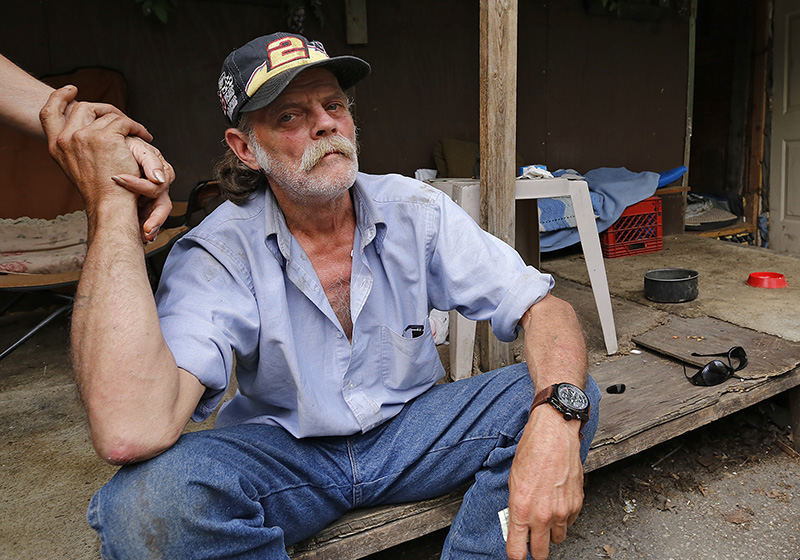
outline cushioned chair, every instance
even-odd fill
[[[18,339],[0,353],[0,360],[6,356],[41,329],[58,317],[71,309],[73,304],[73,293],[80,276],[80,268],[63,272],[47,273],[26,273],[0,272],[0,293],[9,294],[9,299],[0,310],[0,316],[10,310],[27,295],[36,292],[58,303],[58,307]],[[167,249],[178,237],[188,230],[187,226],[182,225],[160,230],[156,240],[145,247],[146,255],[148,259]]]
[[[0,317],[29,294],[36,293],[46,296],[58,305],[24,334],[0,352],[0,361],[52,321],[72,309],[74,290],[80,278],[80,266],[56,272],[26,272],[0,271],[0,295],[8,295],[8,301],[0,309]],[[152,286],[157,286],[163,256],[175,241],[215,208],[223,200],[216,181],[203,181],[194,186],[187,202],[175,202],[172,214],[164,224],[155,241],[144,246]],[[0,220],[0,235],[2,235],[2,220]],[[0,247],[5,242],[0,236]],[[72,215],[81,215],[80,211]],[[47,223],[45,229],[52,224]]]

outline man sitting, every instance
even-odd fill
[[[546,558],[550,541],[561,542],[582,505],[582,463],[597,425],[599,390],[586,375],[586,346],[572,306],[549,294],[553,279],[526,265],[513,249],[485,232],[440,191],[399,175],[376,176],[358,173],[356,133],[345,90],[370,73],[367,63],[352,56],[328,57],[321,44],[279,32],[253,40],[227,56],[219,82],[219,97],[232,126],[224,135],[230,149],[219,169],[224,191],[230,199],[178,242],[170,256],[154,303],[136,236],[136,200],[110,180],[134,166],[123,150],[127,123],[115,120],[85,130],[69,124],[81,108],[72,111],[63,130],[55,103],[45,110],[45,126],[89,204],[91,237],[73,318],[72,341],[76,376],[88,413],[94,446],[103,460],[126,465],[92,499],[88,514],[107,558],[286,558],[285,546],[306,538],[354,508],[431,498],[471,483],[445,543],[442,558],[527,557]],[[508,342],[524,331],[526,362],[449,384],[434,384],[443,374],[427,319],[430,308],[457,310],[475,320],[490,320],[495,335]],[[239,390],[220,408],[215,429],[181,435],[188,420],[202,421],[216,409],[230,383],[235,365]],[[508,543],[504,543],[498,512],[510,508]]]

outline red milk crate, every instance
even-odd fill
[[[660,251],[663,245],[662,234],[662,203],[660,198],[655,195],[627,208],[616,222],[600,235],[602,251],[605,258],[612,258]]]

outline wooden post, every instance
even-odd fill
[[[747,176],[743,197],[745,222],[753,224],[757,235],[757,222],[760,209],[763,176],[762,167],[764,157],[766,104],[767,100],[767,78],[769,46],[769,33],[772,23],[769,15],[771,11],[770,0],[760,0],[756,3],[755,12],[755,37],[753,48],[752,90],[748,136],[748,149]]]
[[[348,45],[359,45],[368,43],[366,0],[345,0],[346,22],[346,36]]]
[[[693,127],[693,109],[695,78],[696,25],[697,6],[698,0],[691,0],[689,25],[688,67],[687,84],[686,107],[685,139],[683,164],[688,170],[690,162],[691,144],[691,139]],[[688,187],[689,176],[688,172],[683,175],[681,186]]]
[[[480,162],[481,216],[482,224],[489,232],[513,246],[514,242],[516,125],[517,7],[517,0],[480,0]],[[481,354],[481,368],[485,371],[513,363],[509,346],[500,342],[493,335],[485,322],[479,330]]]
[[[737,38],[732,53],[733,59],[729,111],[729,123],[724,183],[726,190],[741,197],[746,189],[745,182],[745,168],[748,157],[746,150],[748,113],[750,106],[750,95],[753,65],[752,60],[754,36],[753,14],[754,10],[751,2],[747,0],[738,0],[730,3],[730,9],[736,13]]]

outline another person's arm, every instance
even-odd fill
[[[174,179],[174,172],[171,165],[165,160],[157,149],[146,142],[153,139],[143,126],[136,123],[131,129],[131,135],[126,141],[136,160],[140,165],[149,181],[137,180],[138,172],[120,185],[153,201],[149,209],[149,215],[143,225],[144,237],[148,240],[154,239],[160,226],[167,218],[171,209],[171,204],[168,194],[168,187]],[[18,130],[44,139],[45,135],[38,114],[54,90],[49,86],[34,78],[0,54],[0,122]],[[88,122],[108,113],[123,114],[115,106],[102,103],[85,103],[88,110],[84,114]],[[61,96],[65,102],[65,112],[69,112],[73,106],[77,90],[74,86],[67,86],[58,90],[57,95]]]
[[[45,137],[38,117],[39,113],[54,89],[49,86],[37,80],[5,58],[0,55],[0,99],[0,122],[19,130],[35,136]]]
[[[533,410],[517,448],[509,479],[509,529],[507,545],[508,557],[513,560],[526,558],[529,545],[532,558],[539,560],[547,557],[550,542],[559,543],[565,539],[567,527],[575,521],[583,504],[583,470],[580,458],[579,433],[580,421],[566,421],[560,413],[550,406],[539,406]],[[587,356],[583,333],[573,308],[566,302],[548,294],[525,313],[520,322],[524,329],[525,356],[536,391],[562,381],[584,388],[586,380]]]
[[[194,376],[178,368],[161,334],[156,308],[146,271],[143,251],[139,236],[136,195],[117,186],[110,177],[136,173],[138,167],[125,144],[125,138],[138,128],[135,122],[114,112],[91,120],[89,107],[79,103],[68,117],[64,117],[64,98],[56,93],[41,111],[42,123],[59,162],[74,180],[86,202],[89,225],[89,246],[75,300],[71,337],[74,371],[87,412],[93,443],[98,454],[106,461],[117,464],[139,461],[156,455],[168,448],[177,440],[204,392],[204,387]]]

